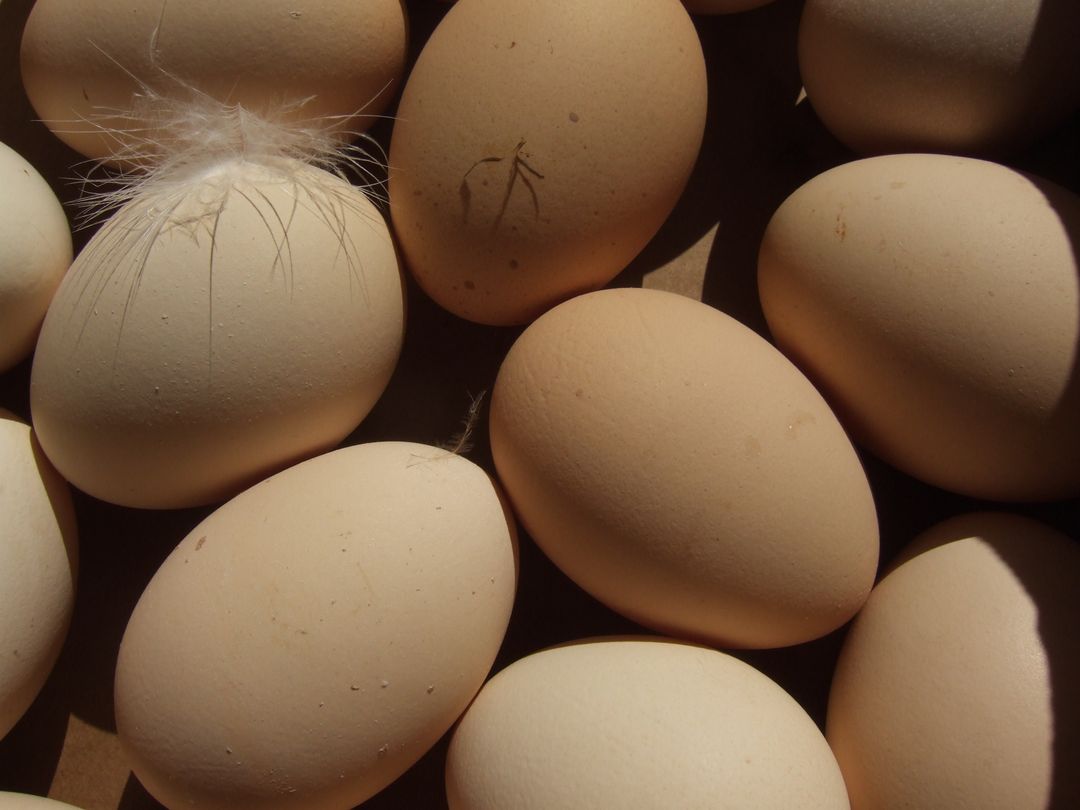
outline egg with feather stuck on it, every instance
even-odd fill
[[[229,159],[213,163],[193,176],[159,179],[136,195],[99,229],[78,256],[50,306],[35,355],[30,384],[32,418],[45,453],[67,479],[87,493],[115,504],[145,508],[175,508],[221,501],[273,472],[336,445],[361,422],[385,389],[400,353],[404,330],[404,293],[395,248],[382,214],[362,191],[334,174],[294,160]]]

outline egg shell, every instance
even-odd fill
[[[523,525],[548,556],[586,591],[629,618],[668,634],[738,647],[775,647],[802,642],[827,633],[850,619],[870,591],[879,554],[875,507],[863,469],[848,438],[822,398],[797,369],[763,339],[727,315],[697,301],[652,289],[611,289],[576,297],[548,312],[523,332],[502,363],[493,391],[490,418],[491,447],[498,473]]]
[[[830,131],[854,150],[865,153],[926,151],[934,152],[990,153],[1013,149],[1050,129],[1080,104],[1080,60],[1076,60],[1075,45],[1080,37],[1080,4],[1066,0],[806,0],[800,23],[798,49],[800,70],[811,105]]]
[[[807,182],[782,204],[766,228],[759,256],[759,287],[764,313],[777,344],[822,388],[857,441],[908,474],[957,493],[998,500],[1044,500],[1080,495],[1080,379],[1076,365],[1080,340],[1080,273],[1075,252],[1080,236],[1080,197],[1052,184],[984,160],[914,153],[870,158],[839,166]]]
[[[446,766],[447,793],[450,810],[504,810],[622,808],[630,810],[664,807],[695,808],[731,807],[848,809],[847,794],[835,760],[818,727],[794,700],[769,678],[729,654],[662,639],[594,639],[542,651],[509,665],[486,684],[461,721],[451,741]]]
[[[153,134],[141,129],[148,123],[125,118],[142,83],[172,96],[189,88],[266,115],[310,122],[321,118],[340,130],[365,129],[396,95],[404,68],[408,29],[403,0],[308,0],[300,4],[287,0],[191,0],[169,3],[162,0],[104,0],[90,4],[77,0],[37,0],[27,20],[20,49],[23,84],[37,114],[68,145],[90,158],[107,159],[132,139],[123,134],[127,129],[135,139]],[[285,109],[306,100],[298,110]]]
[[[855,808],[904,807],[995,810],[1080,807],[1080,782],[1075,767],[1080,751],[1080,646],[1074,628],[1080,605],[1080,545],[1055,530],[1027,518],[1004,513],[977,513],[950,519],[922,535],[875,588],[845,640],[831,688],[826,734],[837,756]]]
[[[516,586],[516,543],[513,524],[491,479],[476,465],[449,452],[419,444],[386,442],[344,448],[297,465],[249,489],[215,511],[182,541],[151,580],[133,612],[121,643],[115,683],[116,727],[134,773],[153,796],[169,807],[228,808],[347,808],[365,800],[405,771],[450,727],[482,685],[505,633]]]
[[[9,792],[0,792],[0,810],[79,810],[72,805],[54,800],[34,795]]]
[[[234,161],[217,165],[200,180],[138,198],[106,223],[81,252],[54,298],[41,333],[30,382],[34,424],[47,455],[70,482],[98,498],[131,507],[170,508],[222,500],[288,464],[335,446],[363,419],[383,391],[396,364],[404,336],[403,280],[392,240],[382,215],[361,192],[330,173],[295,163],[273,166]]]
[[[460,0],[449,10],[424,47],[403,91],[391,140],[389,189],[393,222],[408,266],[423,289],[440,305],[461,317],[487,324],[525,323],[572,294],[600,287],[622,270],[660,228],[685,186],[702,141],[707,99],[704,58],[693,23],[678,0],[558,0],[539,4],[528,0]]]
[[[49,185],[33,166],[7,145],[0,143],[0,277],[0,372],[8,370],[31,353],[50,300],[72,260],[73,250],[70,228],[62,207]]]
[[[0,592],[3,596],[3,610],[0,614],[0,739],[7,734],[33,702],[52,669],[66,637],[74,602],[78,561],[78,539],[75,515],[68,486],[47,461],[29,426],[6,411],[0,410],[0,511],[6,526],[0,536]]]

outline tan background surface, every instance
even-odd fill
[[[794,53],[800,0],[780,0],[744,15],[696,19],[709,65],[710,114],[704,150],[687,192],[666,227],[615,283],[667,288],[704,300],[765,333],[754,282],[757,246],[768,217],[790,191],[818,172],[853,157],[823,130],[806,104],[795,105],[800,87]],[[0,745],[0,789],[46,794],[89,810],[141,810],[159,807],[129,774],[115,738],[111,696],[114,659],[129,613],[158,564],[208,509],[156,513],[122,509],[76,494],[82,554],[78,601],[71,631],[59,663],[35,705]],[[408,335],[400,365],[384,397],[348,442],[387,438],[432,442],[447,441],[458,429],[472,396],[491,387],[501,358],[520,330],[476,326],[443,312],[411,286]],[[604,633],[641,631],[599,605],[556,570],[524,537],[519,598],[496,670],[527,653],[556,642]],[[36,165],[66,202],[78,193],[68,179],[78,158],[34,120],[18,79],[18,40],[31,0],[0,0],[0,138]],[[864,459],[878,501],[885,561],[917,532],[944,517],[983,506],[915,482],[868,457]],[[812,643],[785,650],[740,654],[785,686],[817,720],[821,721],[841,632]],[[1011,163],[1038,172],[1080,192],[1080,115]],[[425,759],[364,808],[444,808],[442,778],[445,739]],[[28,418],[29,360],[0,377],[0,405]],[[1021,509],[1080,538],[1080,501]],[[432,0],[410,2],[414,56],[447,6]],[[483,420],[471,458],[492,470]],[[374,133],[388,144],[388,125]]]

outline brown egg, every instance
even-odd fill
[[[1080,546],[1062,534],[1030,519],[1002,513],[964,515],[939,524],[920,537],[875,588],[846,638],[828,700],[827,737],[838,758],[855,810],[909,807],[925,810],[1037,810],[1080,807],[1080,780],[1076,769],[1080,748],[1080,644],[1074,628],[1080,609]]]
[[[486,684],[456,728],[447,757],[447,797],[450,810],[643,810],[647,808],[814,808],[818,810],[848,810],[848,800],[838,765],[820,731],[803,709],[772,680],[738,659],[717,651],[664,639],[602,638],[576,642],[536,653],[509,665]]]
[[[657,290],[612,289],[573,298],[540,317],[517,339],[500,368],[492,397],[489,429],[496,468],[521,521],[535,541],[567,575],[604,603],[636,621],[666,633],[727,646],[772,647],[803,642],[829,632],[850,619],[869,593],[877,565],[878,537],[874,505],[864,472],[844,431],[814,387],[771,345],[729,316],[699,302]]]
[[[402,774],[448,730],[482,685],[505,633],[516,588],[516,528],[490,477],[478,466],[447,451],[413,443],[381,442],[344,448],[294,466],[240,494],[199,523],[164,562],[142,594],[125,631],[116,668],[115,701],[117,730],[130,767],[147,790],[169,808],[196,807],[206,810],[343,810],[364,801]]]
[[[1057,186],[984,160],[936,155],[892,155],[861,160],[832,169],[806,183],[783,203],[766,228],[759,257],[759,285],[764,312],[778,345],[822,388],[857,441],[905,472],[940,487],[977,497],[1006,500],[1054,499],[1080,494],[1080,378],[1076,366],[1080,340],[1080,271],[1075,254],[1080,232],[1080,198]]]
[[[694,26],[679,0],[461,0],[450,9],[425,46],[409,78],[398,109],[390,150],[390,212],[408,266],[426,292],[445,308],[467,319],[490,324],[523,323],[572,294],[600,287],[621,271],[652,237],[672,209],[689,176],[703,137],[707,93],[704,59]]]
[[[1080,62],[1075,51],[1080,35],[1080,5],[1074,0],[1013,0],[989,4],[982,0],[806,0],[799,29],[799,65],[811,105],[831,132],[855,150],[864,153],[906,151],[953,152],[988,152],[1012,148],[1044,132],[1080,104]]]
[[[402,0],[307,0],[301,4],[287,0],[202,0],[168,3],[163,0],[37,0],[27,22],[21,46],[22,77],[28,96],[39,117],[67,144],[91,158],[106,158],[143,137],[160,138],[170,135],[141,129],[156,123],[118,114],[132,110],[133,97],[142,82],[171,98],[186,99],[190,88],[263,115],[324,124],[340,130],[364,130],[395,96],[404,67],[408,30]]]

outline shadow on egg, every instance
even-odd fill
[[[1075,767],[1080,751],[1080,641],[1076,633],[1076,618],[1080,609],[1080,552],[1069,556],[1061,548],[1052,553],[1052,543],[1037,534],[1029,538],[1017,533],[1011,523],[996,524],[973,518],[978,529],[975,533],[991,548],[1028,594],[1037,615],[1037,632],[1047,661],[1053,732],[1052,772],[1049,796],[1045,806],[1049,808],[1080,807],[1080,775]],[[962,518],[949,525],[955,528],[945,532],[931,530],[924,540],[915,542],[899,555],[894,564],[898,565],[940,546],[955,542],[969,533]],[[1074,550],[1078,549],[1077,536],[1072,535]],[[1026,541],[1033,543],[1034,553]],[[1061,564],[1047,565],[1055,560]]]

